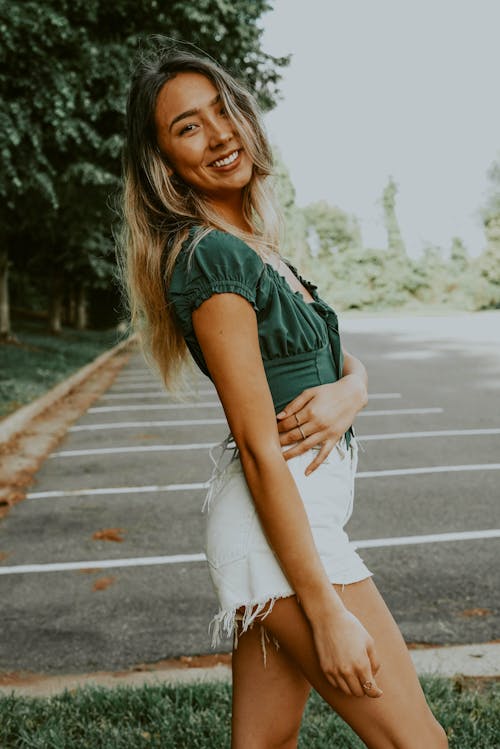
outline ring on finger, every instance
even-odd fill
[[[294,416],[296,420],[297,426],[301,427],[300,426],[300,423],[296,412],[294,415]]]
[[[302,437],[303,441],[304,440],[306,439],[306,435],[304,433],[302,428],[300,424],[298,424],[298,428]]]
[[[368,691],[369,691],[373,688],[373,684],[370,680],[366,680],[362,685],[363,690]]]

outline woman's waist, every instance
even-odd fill
[[[305,389],[328,383],[337,381],[338,376],[330,345],[327,345],[320,349],[287,357],[268,360],[264,360],[264,366],[276,413],[280,411],[286,406]]]

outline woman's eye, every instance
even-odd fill
[[[195,125],[193,124],[188,124],[182,128],[179,134],[182,135],[187,132],[191,132],[195,127]]]

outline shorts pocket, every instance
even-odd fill
[[[208,563],[215,568],[244,558],[247,552],[250,531],[255,511],[253,503],[243,472],[234,470],[225,471],[207,516],[205,535],[205,550]]]

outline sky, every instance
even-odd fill
[[[473,257],[483,251],[485,242],[480,215],[488,190],[487,169],[500,156],[500,0],[271,0],[274,10],[262,17],[264,50],[273,55],[293,54],[291,65],[284,70],[281,91],[283,100],[264,118],[272,143],[279,148],[295,187],[299,206],[323,199],[359,217],[365,246],[386,246],[386,241],[380,197],[391,174],[398,185],[397,214],[409,255],[417,257],[427,242],[449,250],[453,236],[461,237]]]

